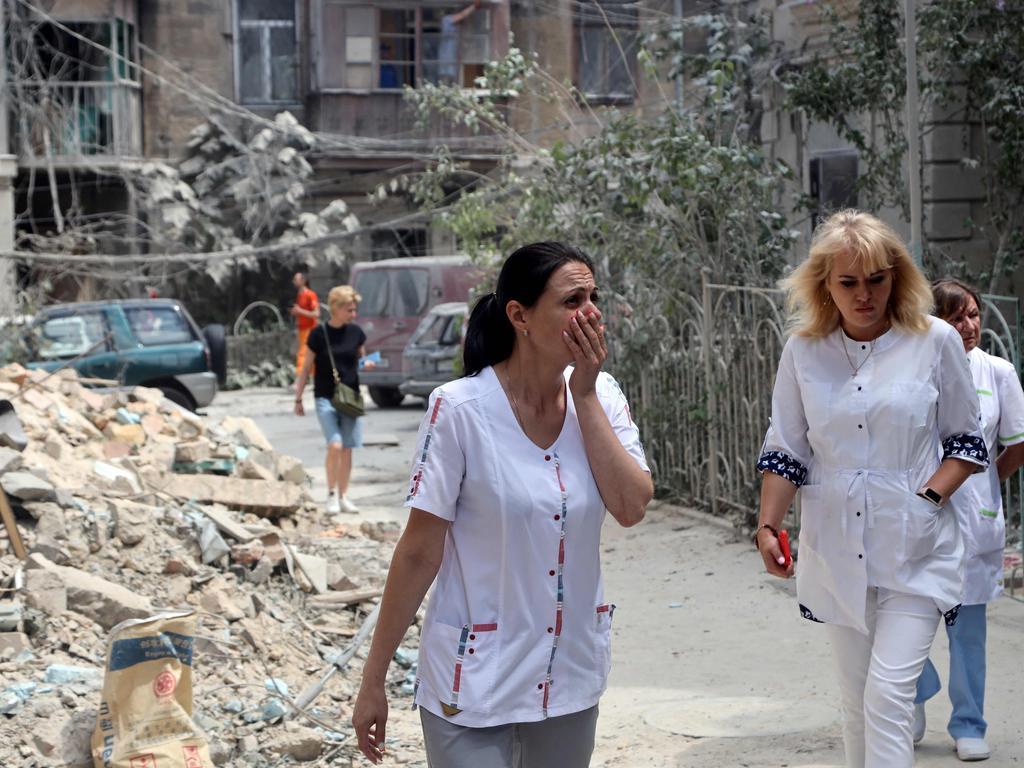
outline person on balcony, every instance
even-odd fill
[[[972,377],[979,397],[985,443],[990,456],[999,456],[985,474],[972,475],[951,499],[966,545],[964,600],[955,625],[947,627],[950,656],[949,695],[953,711],[946,730],[955,741],[958,757],[963,761],[987,760],[991,752],[986,739],[987,724],[984,718],[984,699],[986,672],[986,605],[1001,593],[1005,539],[1005,526],[1000,485],[1024,464],[1024,392],[1013,364],[981,350],[981,299],[976,291],[961,281],[947,278],[932,283],[936,315],[952,325],[959,333],[968,356]],[[924,739],[926,725],[924,703],[940,691],[941,683],[936,669],[929,658],[918,682],[914,729],[915,744]]]
[[[474,2],[456,13],[442,16],[441,21],[441,28],[438,52],[438,72],[440,82],[445,82],[462,85],[458,70],[459,48],[459,26],[475,12],[481,5],[481,0],[474,0]]]
[[[962,602],[964,545],[955,516],[946,502],[969,476],[988,467],[988,454],[981,428],[978,399],[961,338],[950,325],[928,314],[933,302],[929,285],[895,232],[872,215],[848,209],[832,215],[816,229],[808,258],[785,280],[793,332],[784,347],[773,392],[771,421],[757,466],[762,474],[759,524],[754,536],[768,573],[788,579],[794,571],[781,552],[777,533],[798,490],[802,499],[797,572],[798,610],[805,619],[826,624],[839,673],[846,759],[849,768],[911,768],[914,757],[912,730],[916,682],[925,664],[940,620],[953,624]]]

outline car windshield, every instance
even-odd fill
[[[183,315],[173,306],[125,307],[125,314],[132,329],[141,344],[148,346],[187,343],[195,340],[191,329]]]
[[[414,336],[412,342],[417,345],[436,344],[440,342],[441,338],[449,319],[448,317],[434,314],[429,314],[421,323]]]
[[[72,315],[55,317],[44,321],[38,330],[36,337],[39,346],[38,357],[45,360],[73,357],[102,349],[107,332],[102,316],[98,311]]]

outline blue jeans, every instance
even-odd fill
[[[318,419],[323,433],[328,444],[337,444],[345,448],[362,448],[362,417],[354,418],[338,412],[327,398],[315,398],[315,406]]]
[[[947,729],[952,738],[984,738],[988,726],[983,716],[986,669],[986,604],[962,605],[954,625],[947,627],[950,650],[950,667],[949,694],[953,709]],[[918,681],[916,703],[922,703],[935,695],[942,687],[937,671],[929,658]]]

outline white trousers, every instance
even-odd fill
[[[869,588],[867,598],[867,635],[847,626],[827,625],[838,669],[841,692],[846,760],[847,768],[912,768],[914,757],[912,726],[917,682],[928,656],[941,617],[931,598],[900,593],[883,588]]]

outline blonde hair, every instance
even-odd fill
[[[866,275],[892,268],[892,291],[886,311],[892,326],[909,333],[921,333],[928,329],[928,315],[933,305],[933,298],[929,283],[912,259],[905,245],[893,229],[873,215],[848,208],[835,213],[818,226],[813,237],[808,257],[780,285],[786,292],[791,331],[800,336],[821,338],[828,335],[840,325],[840,314],[827,289],[827,281],[837,255],[850,254]]]
[[[340,285],[332,288],[328,294],[328,306],[333,309],[351,303],[361,303],[361,297],[351,285]]]

